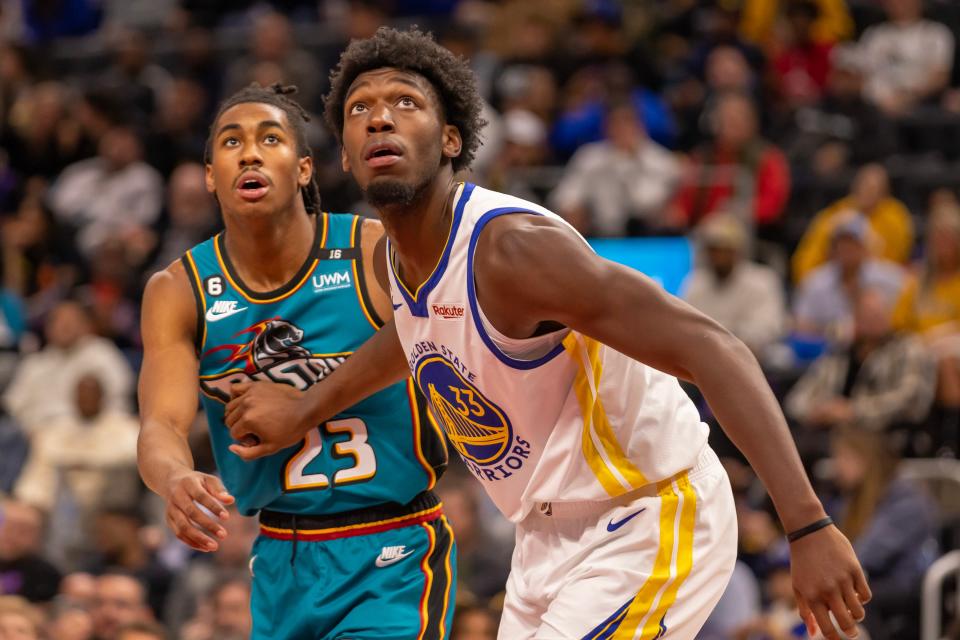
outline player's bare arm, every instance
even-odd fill
[[[142,318],[144,357],[138,388],[141,413],[141,427],[138,444],[138,467],[146,485],[164,499],[166,506],[165,518],[170,528],[181,541],[200,551],[215,551],[218,547],[217,539],[226,536],[226,530],[215,520],[229,517],[224,505],[235,501],[217,477],[195,471],[187,435],[197,411],[198,385],[198,363],[194,345],[196,318],[195,303],[183,265],[178,262],[151,277],[144,291]],[[203,512],[197,504],[206,508],[215,518]]]
[[[378,316],[388,323],[324,381],[301,393],[288,385],[264,382],[235,385],[233,398],[228,405],[225,416],[233,437],[239,441],[253,433],[259,443],[252,446],[235,445],[230,449],[242,458],[248,460],[264,456],[300,441],[309,430],[333,415],[380,390],[409,376],[409,371],[392,320],[393,310],[388,293],[385,256],[385,236],[382,223],[372,219],[363,221],[361,244],[367,290]]]
[[[697,384],[730,438],[742,450],[768,489],[786,531],[798,530],[826,516],[808,480],[778,404],[750,350],[720,325],[666,292],[640,273],[597,257],[572,231],[558,221],[536,216],[512,215],[495,218],[481,234],[475,259],[475,274],[478,300],[491,323],[509,337],[527,338],[558,325],[568,326],[648,365]],[[826,611],[832,611],[844,632],[855,633],[855,619],[862,619],[870,592],[850,544],[835,527],[826,527],[791,544],[794,584],[807,626],[814,617],[827,638],[837,638]]]

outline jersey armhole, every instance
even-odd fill
[[[353,261],[358,299],[364,314],[377,331],[384,326],[384,322],[377,313],[368,290],[364,266],[363,252],[361,244],[362,240],[363,218],[355,215],[353,224],[352,245],[357,254]]]
[[[205,344],[206,336],[206,326],[204,318],[204,311],[206,307],[203,291],[200,281],[199,274],[192,256],[191,252],[187,251],[180,259],[184,267],[194,295],[196,311],[196,326],[194,340],[194,346],[197,354],[200,355]]]

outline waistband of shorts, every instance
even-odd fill
[[[617,507],[629,504],[640,498],[657,496],[661,490],[686,474],[689,481],[693,481],[720,464],[719,458],[709,445],[704,445],[696,460],[694,466],[662,480],[650,483],[616,497],[605,500],[570,502],[537,502],[530,513],[540,516],[563,518],[575,518],[601,514]]]
[[[377,533],[436,520],[442,516],[442,503],[432,491],[425,491],[406,504],[390,503],[329,515],[296,514],[262,510],[259,515],[261,536],[281,540],[320,541]]]

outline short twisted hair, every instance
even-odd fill
[[[338,140],[342,143],[343,110],[347,92],[354,80],[362,73],[379,68],[394,68],[419,74],[428,80],[436,92],[446,122],[458,128],[462,141],[461,154],[451,160],[454,171],[469,167],[481,142],[480,132],[486,123],[481,116],[482,102],[474,76],[466,61],[435,42],[432,36],[415,28],[403,31],[381,26],[372,38],[361,40],[353,40],[341,56],[339,62],[330,75],[331,88],[324,100],[324,116],[326,122]]]
[[[245,88],[238,91],[222,102],[212,123],[204,151],[204,162],[208,164],[212,162],[213,140],[216,124],[225,111],[239,104],[252,103],[267,104],[281,109],[285,114],[296,140],[298,154],[300,157],[313,156],[307,137],[306,124],[310,119],[308,112],[298,103],[290,97],[298,91],[295,86],[283,86],[279,82],[265,88],[255,82]],[[314,171],[309,184],[301,191],[306,211],[311,214],[321,213],[319,189]]]

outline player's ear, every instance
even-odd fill
[[[205,182],[206,190],[211,194],[215,193],[215,185],[213,177],[213,169],[211,164],[205,164]]]
[[[351,172],[349,160],[346,153],[345,148],[342,144],[340,149],[341,153],[341,162],[342,170],[347,173]]]
[[[457,127],[447,123],[443,128],[442,133],[442,147],[443,155],[448,158],[454,158],[460,155],[462,148],[462,139],[459,131]]]
[[[305,187],[309,184],[313,174],[313,157],[308,155],[299,159],[299,164],[298,183],[300,187]]]

